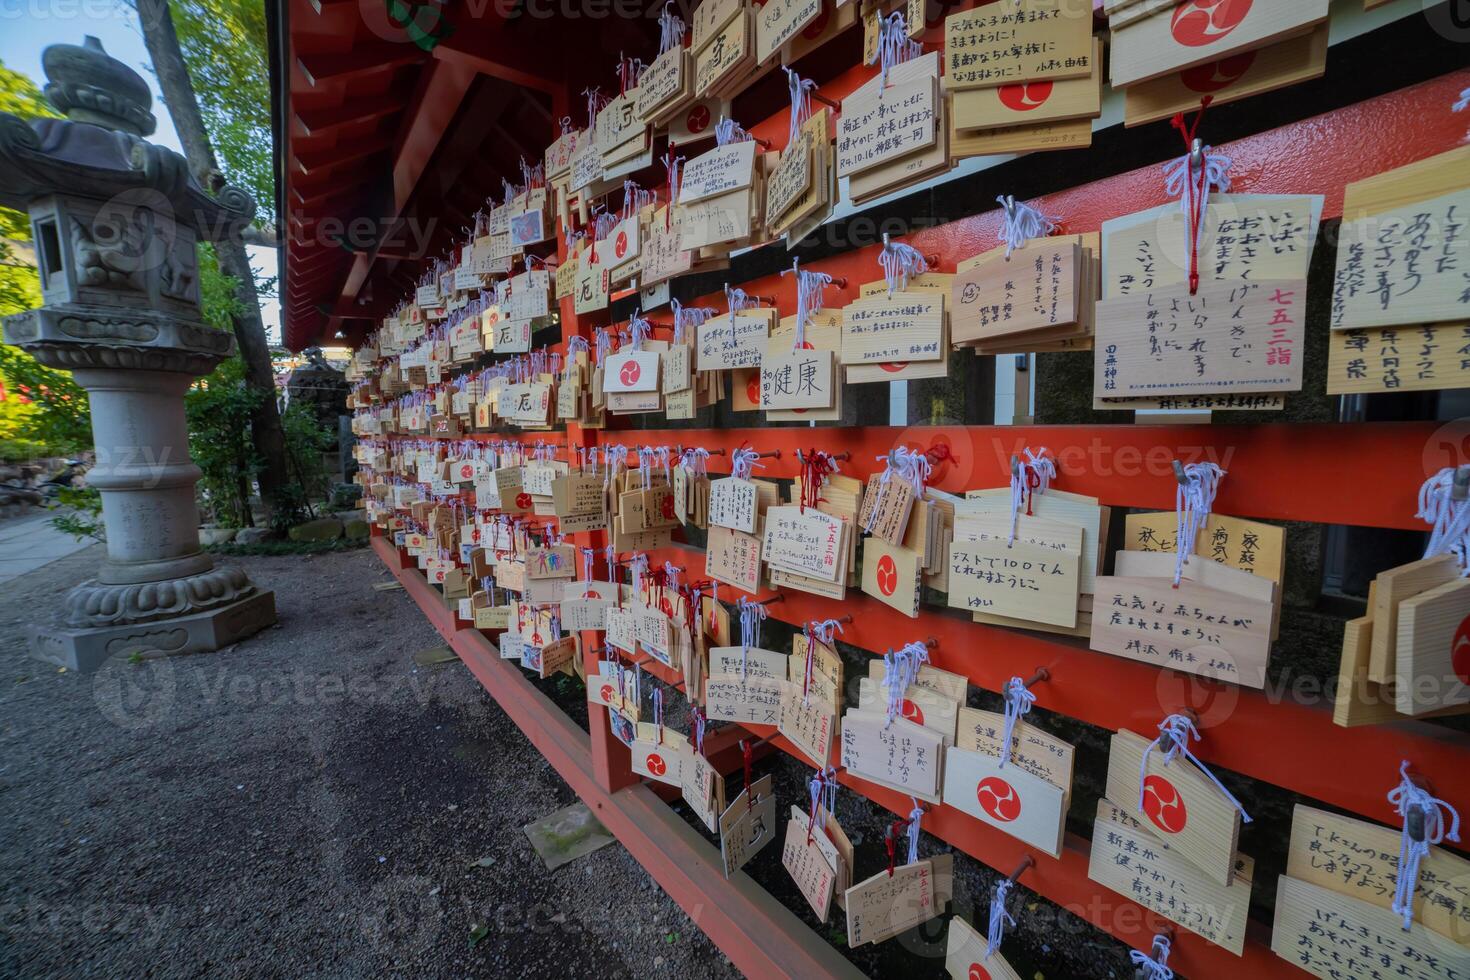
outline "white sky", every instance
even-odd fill
[[[40,54],[47,45],[58,43],[80,44],[86,35],[97,36],[109,54],[132,67],[146,80],[154,94],[153,110],[159,125],[149,141],[182,152],[175,129],[162,101],[134,11],[121,0],[0,0],[0,57],[6,66],[30,76],[38,87],[45,87]],[[262,297],[261,313],[271,343],[280,343],[280,307],[276,297]],[[256,272],[269,277],[276,276],[277,250],[252,246],[248,250]]]

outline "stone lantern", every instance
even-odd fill
[[[218,649],[275,622],[274,593],[260,590],[238,568],[218,567],[200,548],[195,486],[202,472],[189,458],[184,396],[191,383],[235,351],[233,335],[202,323],[195,243],[237,234],[254,213],[250,195],[229,186],[211,197],[193,180],[181,155],[143,139],[155,129],[149,88],[135,71],[107,55],[96,38],[87,37],[83,46],[57,45],[43,51],[47,98],[68,118],[25,120],[0,112],[0,204],[29,212],[44,300],[43,307],[6,318],[3,337],[51,367],[68,370],[89,394],[97,462],[87,481],[101,492],[108,555],[93,578],[71,589],[54,621],[34,627],[31,650],[40,657],[76,669],[93,669],[112,656],[143,650],[177,653]]]

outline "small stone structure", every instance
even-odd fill
[[[89,395],[97,462],[87,479],[102,495],[108,554],[95,577],[68,592],[57,622],[34,627],[32,651],[45,659],[76,669],[93,669],[112,656],[145,649],[173,653],[217,649],[276,621],[273,593],[258,589],[239,568],[219,567],[200,548],[195,488],[201,472],[189,457],[183,396],[191,383],[234,352],[234,337],[201,322],[196,242],[237,234],[254,212],[250,195],[229,186],[214,198],[198,187],[180,154],[145,141],[155,128],[149,89],[137,72],[107,55],[95,37],[80,46],[56,45],[43,51],[47,98],[68,118],[26,120],[0,112],[0,203],[29,212],[45,305],[5,320],[4,337],[49,366],[69,370]]]

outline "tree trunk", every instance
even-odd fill
[[[262,502],[268,513],[273,511],[289,483],[284,432],[279,413],[268,344],[259,312],[259,300],[243,241],[232,236],[215,244],[221,271],[238,281],[237,298],[244,311],[232,319],[248,386],[263,393],[251,417],[252,442],[263,463],[258,476]],[[224,184],[182,54],[167,0],[135,0],[143,35],[164,99],[181,142],[190,171],[200,185],[214,193]]]

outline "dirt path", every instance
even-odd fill
[[[463,667],[416,668],[411,655],[439,640],[403,592],[374,593],[370,583],[388,580],[369,550],[306,558],[235,558],[259,584],[275,589],[282,624],[225,652],[111,666],[90,677],[62,672],[23,656],[23,626],[101,560],[101,548],[90,548],[7,583],[0,592],[0,976],[374,975],[389,972],[431,976],[734,976],[734,969],[617,844],[547,874],[520,827],[574,800],[574,796]],[[481,942],[469,943],[474,925],[489,927]]]

